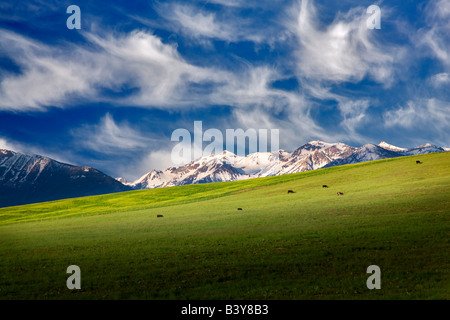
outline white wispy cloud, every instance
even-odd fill
[[[289,97],[291,93],[281,90],[271,88],[271,83],[278,79],[281,76],[276,69],[265,66],[254,66],[248,65],[239,72],[230,76],[229,76],[223,87],[212,95],[212,101],[218,104],[224,103],[236,106],[252,106],[256,105],[263,106],[270,109],[270,108],[279,106],[284,103],[280,101]]]
[[[0,86],[0,110],[40,110],[43,106],[54,105],[67,98],[71,93],[83,91],[90,91],[90,81],[82,75],[89,70],[87,65],[75,64],[67,60],[67,55],[64,60],[60,53],[56,53],[47,46],[9,31],[0,30],[0,47],[7,52],[14,61],[20,66],[22,73],[17,75],[13,74],[8,74],[1,79]]]
[[[438,143],[445,146],[450,144],[448,133],[448,129],[450,126],[450,102],[440,100],[433,98],[428,99],[412,100],[408,102],[406,106],[384,112],[385,125],[387,128],[398,127],[402,127],[408,129],[414,129],[419,131],[426,130],[428,134],[433,135]]]
[[[4,138],[0,138],[0,149],[4,149],[12,151],[18,151],[16,146]]]
[[[318,18],[314,3],[309,0],[304,0],[299,3],[298,14],[289,26],[295,35],[300,46],[296,56],[299,77],[303,77],[315,80],[339,82],[358,82],[367,76],[380,83],[389,84],[392,80],[395,64],[400,61],[405,52],[402,48],[384,45],[377,40],[376,30],[367,29],[366,21],[369,16],[365,14],[367,8],[355,7],[345,13],[338,13],[333,21],[327,25],[323,25]],[[383,9],[383,17],[388,14],[387,9]]]
[[[367,111],[370,106],[370,100],[366,99],[361,100],[344,98],[339,103],[339,108],[341,115],[343,119],[340,123],[342,128],[346,132],[347,136],[351,137],[355,141],[362,142],[367,141],[367,137],[359,132],[362,132],[361,128],[368,123],[370,123],[370,118],[367,114]]]
[[[429,79],[432,85],[436,87],[438,87],[450,84],[450,74],[448,73],[438,73],[440,74],[436,74]]]
[[[189,86],[214,82],[221,83],[223,79],[221,71],[202,68],[187,63],[178,53],[174,46],[163,44],[159,38],[151,34],[137,31],[126,35],[115,36],[110,34],[103,37],[86,32],[86,38],[90,43],[90,48],[74,45],[50,46],[5,30],[0,30],[0,45],[20,67],[21,74],[8,74],[0,80],[0,110],[24,111],[29,110],[45,110],[48,106],[67,107],[83,98],[92,101],[107,101],[111,103],[126,103],[142,106],[192,105],[193,101],[189,100]],[[120,90],[123,84],[138,88],[136,93],[130,96],[112,101],[101,95],[101,89]]]
[[[210,3],[219,4],[224,6],[237,7],[241,7],[246,5],[249,1],[237,0],[206,0],[202,3]]]
[[[71,132],[76,139],[78,144],[82,145],[87,149],[103,153],[115,153],[133,151],[146,148],[151,140],[151,139],[145,136],[134,129],[127,123],[117,124],[108,112],[97,125],[86,125]]]
[[[207,41],[211,39],[231,42],[250,41],[257,44],[264,43],[272,44],[279,39],[283,38],[284,31],[280,29],[276,21],[265,21],[265,27],[261,29],[261,23],[256,16],[249,18],[242,17],[238,11],[233,10],[233,8],[241,7],[241,2],[237,1],[226,4],[219,0],[217,3],[227,6],[226,10],[212,12],[208,11],[202,6],[197,6],[190,4],[181,4],[177,3],[163,4],[158,5],[156,9],[161,16],[168,21],[167,28],[171,29],[201,44],[211,44]]]
[[[21,73],[8,75],[2,78],[0,84],[0,109],[20,111],[33,110],[45,110],[48,106],[68,107],[82,99],[90,101],[104,101],[114,104],[122,104],[145,107],[169,108],[178,108],[188,106],[204,107],[210,105],[228,104],[235,107],[260,105],[268,108],[276,108],[291,102],[293,93],[270,88],[270,83],[283,76],[274,68],[265,66],[254,66],[249,64],[237,71],[230,71],[196,66],[185,61],[178,52],[175,46],[162,43],[161,39],[149,33],[138,31],[123,35],[108,34],[102,37],[87,31],[86,38],[90,45],[89,49],[75,45],[57,47],[47,45],[10,32],[1,31],[3,36],[0,41],[3,46],[8,46],[11,57],[17,62],[21,69]],[[137,90],[127,96],[111,99],[102,95],[102,88],[119,92],[124,84]],[[208,85],[207,89],[202,89],[201,85]]]
[[[88,39],[102,48],[108,55],[102,57],[110,62],[108,67],[114,69],[122,83],[128,83],[139,88],[139,92],[126,98],[126,102],[137,106],[161,106],[169,107],[175,105],[192,105],[196,100],[196,93],[190,94],[190,86],[215,83],[220,85],[226,73],[219,70],[199,67],[186,62],[180,55],[175,46],[162,43],[161,39],[151,34],[143,32],[133,32],[128,35],[116,37],[112,36],[102,37],[92,34],[88,34]]]
[[[430,54],[439,60],[448,68],[450,67],[450,42],[448,36],[450,32],[450,0],[431,0],[426,6],[424,10],[427,26],[419,30],[419,32],[413,36],[413,40],[419,48],[424,47],[428,49]]]
[[[201,11],[194,7],[189,5],[184,5],[174,4],[159,11],[161,15],[174,24],[178,25],[178,29],[182,32],[194,38],[203,37],[230,40],[235,39],[237,35],[233,33],[232,25],[221,24],[217,21],[217,17],[215,13],[205,12]]]

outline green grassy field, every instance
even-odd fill
[[[100,196],[72,199],[0,209],[0,299],[450,299],[450,152],[377,161],[283,176],[241,181],[135,191]],[[81,269],[81,290],[69,290],[66,286],[68,265],[78,265]],[[381,269],[381,290],[369,290],[366,286],[368,265],[378,265]],[[344,196],[335,196],[338,191],[344,192]],[[415,160],[421,160],[424,164],[416,165]],[[290,188],[297,193],[288,194]]]

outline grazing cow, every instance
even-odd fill
[[[237,208],[237,210],[244,210],[241,208]]]
[[[292,190],[288,190],[288,194],[291,193],[296,193]]]
[[[328,186],[327,185],[323,185],[322,188],[328,188]]]
[[[417,159],[416,164],[422,164],[422,162],[418,160]]]
[[[162,218],[164,216],[162,215],[157,215],[157,218]]]
[[[340,195],[344,195],[344,193],[342,192],[337,192],[338,197]]]

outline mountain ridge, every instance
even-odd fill
[[[397,147],[382,140],[378,145],[368,144],[358,148],[352,147],[342,143],[329,143],[318,140],[313,140],[296,149],[291,153],[284,150],[269,152],[258,152],[244,156],[239,156],[228,151],[224,151],[217,155],[204,156],[178,167],[172,167],[162,170],[152,170],[133,182],[127,182],[128,185],[136,189],[143,189],[163,187],[197,183],[212,182],[233,181],[301,172],[334,166],[390,158],[419,154],[449,151],[444,148],[429,143],[409,149]]]

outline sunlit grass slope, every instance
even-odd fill
[[[0,209],[0,298],[5,299],[450,299],[450,293],[450,152],[393,159],[332,168],[297,174],[236,182],[209,184],[136,191],[66,200]],[[66,286],[68,265],[78,265],[81,269],[81,290],[69,290]],[[369,290],[366,285],[368,265],[378,265],[381,269],[381,290]],[[340,190],[344,196],[335,195]]]

